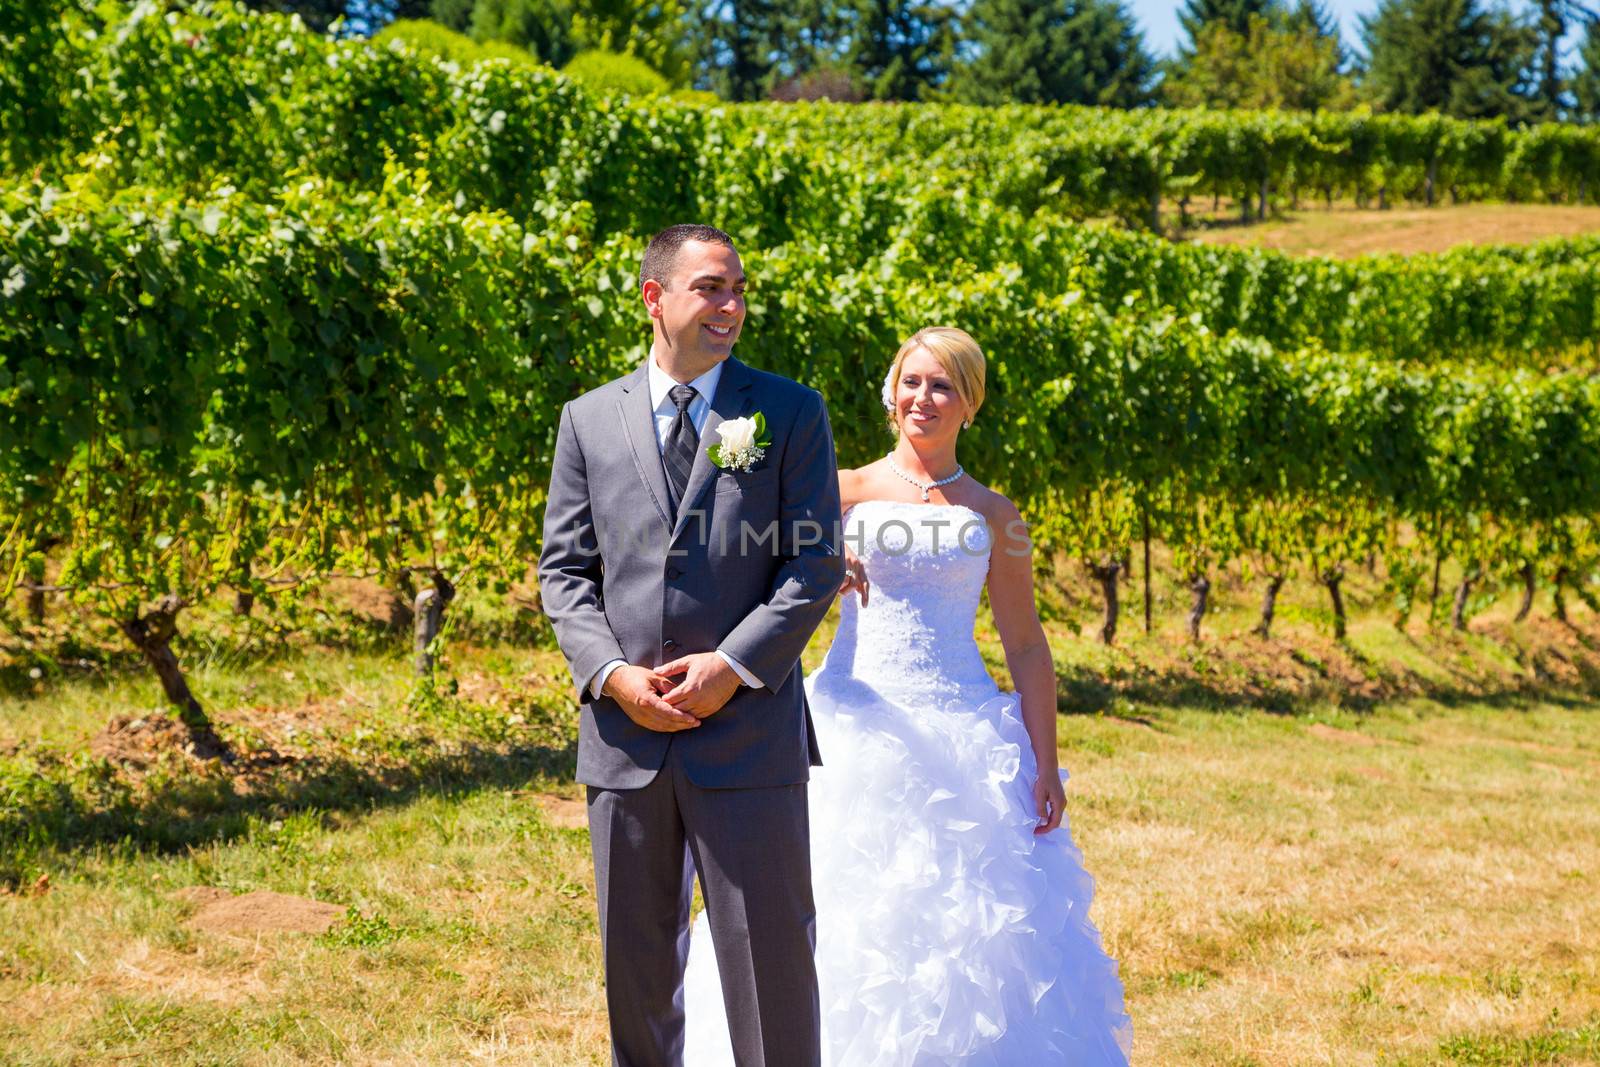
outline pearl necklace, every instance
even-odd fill
[[[954,482],[963,476],[965,470],[958,464],[954,473],[945,478],[926,483],[921,482],[900,468],[894,461],[892,454],[885,457],[892,472],[921,490],[922,500],[927,503],[930,499],[931,488],[940,487]]]

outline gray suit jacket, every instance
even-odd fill
[[[797,663],[842,580],[843,562],[838,543],[840,509],[834,448],[824,400],[815,390],[728,358],[715,391],[682,506],[674,522],[651,410],[646,366],[570,401],[562,411],[549,490],[540,563],[541,596],[582,701],[577,776],[583,784],[615,789],[639,788],[653,780],[671,743],[692,782],[706,788],[761,787],[802,783],[819,761]],[[729,703],[694,729],[671,734],[641,728],[609,697],[592,698],[586,685],[601,666],[616,657],[646,667],[720,647],[766,684],[760,688],[740,687]],[[772,444],[751,473],[718,469],[707,455],[720,421],[763,412]]]

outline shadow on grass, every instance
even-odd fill
[[[1106,714],[1127,716],[1128,706],[1183,707],[1223,711],[1251,709],[1292,716],[1333,705],[1359,714],[1394,700],[1423,699],[1448,707],[1474,705],[1513,709],[1537,704],[1572,709],[1594,708],[1600,699],[1600,656],[1567,655],[1551,647],[1520,646],[1501,633],[1478,633],[1472,639],[1493,641],[1522,666],[1526,674],[1487,668],[1476,674],[1450,661],[1450,655],[1473,654],[1470,642],[1454,635],[1431,637],[1427,646],[1408,634],[1403,637],[1444,676],[1431,677],[1394,660],[1376,657],[1348,643],[1325,642],[1309,645],[1278,638],[1235,637],[1184,648],[1180,654],[1134,654],[1109,669],[1092,665],[1057,666],[1057,706],[1064,714]],[[1573,628],[1573,639],[1587,652],[1597,647],[1591,636]],[[1558,661],[1562,671],[1559,675],[1551,667]]]
[[[201,620],[187,618],[173,641],[173,648],[190,679],[201,670],[239,670],[290,662],[305,655],[310,648],[345,654],[390,655],[411,649],[411,632],[360,613],[308,609],[305,624],[279,625],[260,615],[239,619],[221,612]],[[48,690],[40,690],[40,676],[52,683],[75,680],[105,687],[127,679],[153,677],[141,654],[124,644],[89,641],[70,624],[53,623],[49,627],[26,632],[16,626],[0,636],[0,696],[24,700],[49,698]],[[558,647],[551,626],[543,616],[524,611],[510,616],[487,618],[468,615],[452,624],[451,640],[463,644],[502,644],[553,651]]]
[[[572,780],[576,770],[576,740],[561,745],[456,743],[446,748],[427,742],[388,745],[383,762],[363,753],[305,759],[277,766],[242,764],[244,771],[182,764],[174,773],[153,773],[134,783],[107,762],[75,758],[53,766],[0,759],[0,888],[19,889],[71,854],[106,848],[120,854],[171,853],[246,838],[259,823],[302,812],[357,813],[402,806],[422,796],[458,796],[486,789],[521,788],[541,779]]]

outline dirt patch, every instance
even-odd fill
[[[101,732],[89,741],[90,755],[132,769],[145,769],[167,761],[174,756],[197,758],[194,734],[178,720],[162,715],[142,716],[115,716]]]
[[[1160,705],[1192,702],[1261,707],[1284,710],[1306,700],[1327,700],[1346,707],[1365,707],[1395,696],[1405,683],[1384,677],[1345,646],[1314,634],[1296,634],[1293,639],[1260,637],[1250,632],[1224,632],[1197,645],[1183,639],[1159,640],[1141,639],[1128,650],[1128,659],[1114,663],[1109,670],[1084,674],[1067,682],[1070,704],[1085,710],[1110,710],[1115,705],[1105,697],[1112,692],[1131,702]]]
[[[1532,766],[1555,772],[1564,776],[1576,775],[1581,772],[1576,768],[1564,766],[1537,760],[1530,761]]]
[[[115,716],[101,732],[90,739],[88,746],[91,755],[137,773],[177,761],[187,761],[223,770],[233,776],[244,777],[291,762],[290,758],[272,749],[265,748],[243,753],[232,753],[227,761],[209,758],[203,741],[198,751],[194,734],[176,719],[164,715],[134,716]]]
[[[259,735],[280,751],[292,751],[306,754],[325,748],[328,737],[347,733],[360,726],[375,703],[350,695],[307,694],[295,705],[254,704],[229,710],[229,722]]]
[[[1393,782],[1393,776],[1387,772],[1380,769],[1368,766],[1360,766],[1352,769],[1356,775],[1378,782]]]
[[[1395,640],[1386,624],[1376,636],[1370,622],[1356,630],[1354,643],[1334,641],[1323,634],[1295,627],[1269,639],[1236,628],[1191,644],[1170,627],[1150,638],[1136,637],[1103,667],[1063,672],[1059,677],[1064,704],[1078,710],[1111,712],[1121,700],[1135,704],[1217,704],[1287,711],[1312,703],[1330,703],[1353,711],[1408,697],[1474,698],[1520,694],[1541,698],[1553,692],[1600,695],[1600,634],[1585,625],[1560,623],[1535,616],[1518,624],[1489,614],[1473,621],[1471,634],[1427,629],[1401,637],[1407,647],[1403,656],[1389,652]]]
[[[1374,747],[1386,743],[1375,738],[1362,734],[1319,723],[1308,726],[1307,733],[1322,739],[1335,741],[1362,747]]]
[[[533,794],[533,799],[537,802],[547,822],[556,827],[564,829],[587,829],[588,825],[586,804],[582,801],[547,793]]]
[[[317,934],[325,933],[345,915],[345,909],[335,905],[306,898],[262,890],[235,896],[207,887],[191,887],[188,891],[191,900],[204,900],[186,924],[192,929],[217,933],[297,932]]]
[[[330,604],[368,622],[396,632],[405,630],[412,623],[412,612],[406,601],[397,593],[372,580],[352,578],[331,579],[325,586],[324,593]]]
[[[1227,635],[1220,644],[1225,648],[1227,656],[1243,668],[1252,688],[1266,696],[1273,693],[1307,695],[1321,691],[1336,693],[1341,703],[1358,705],[1374,703],[1386,696],[1383,684],[1366,673],[1344,645],[1318,635],[1297,635],[1292,644],[1279,638],[1264,639],[1249,632]]]
[[[173,952],[152,945],[148,939],[140,939],[128,945],[115,962],[113,979],[117,987],[145,995],[153,994],[181,1001],[202,1001],[225,1006],[244,1004],[270,995],[271,991],[264,977],[264,957],[257,957],[240,969],[205,961],[203,954]]]

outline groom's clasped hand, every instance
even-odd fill
[[[741,681],[726,661],[714,653],[700,653],[682,656],[657,668],[657,672],[669,679],[682,675],[677,684],[662,695],[663,700],[679,710],[688,712],[699,721],[721,710],[738,689]]]
[[[604,686],[603,694],[613,699],[633,722],[646,729],[659,732],[674,732],[698,727],[700,720],[686,709],[679,709],[665,699],[665,695],[675,689],[676,683],[659,670],[632,665],[623,665],[614,670]]]
[[[617,668],[608,680],[604,692],[615,700],[637,725],[659,732],[674,732],[698,727],[701,720],[721,710],[738,688],[739,679],[725,661],[714,654],[690,654],[653,669],[629,665]]]
[[[673,732],[698,727],[701,720],[721,710],[738,688],[739,679],[720,657],[713,654],[697,654],[681,657],[654,669],[632,666],[619,667],[608,680],[605,693],[615,699],[633,721],[643,727],[660,732]]]

